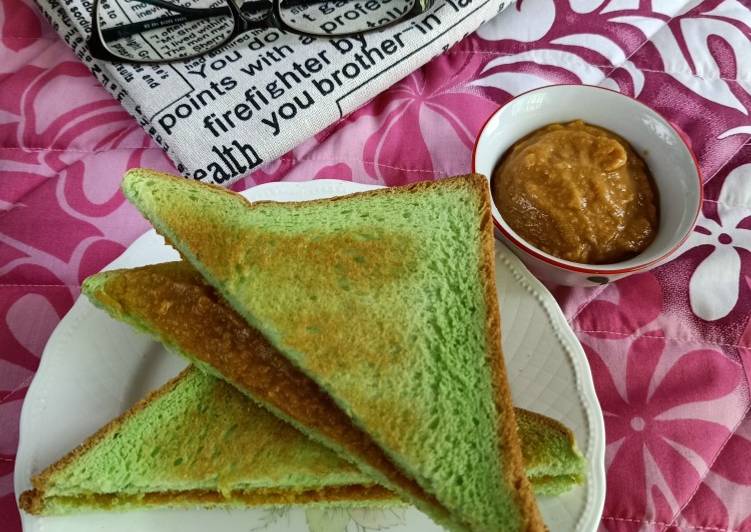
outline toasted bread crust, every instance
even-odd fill
[[[505,362],[501,347],[501,331],[500,314],[496,291],[495,274],[495,243],[491,212],[490,197],[487,180],[483,177],[476,175],[468,176],[471,186],[476,187],[482,202],[481,207],[482,240],[481,245],[481,278],[485,288],[485,300],[487,316],[487,333],[488,351],[492,358],[491,369],[494,373],[493,381],[496,394],[494,398],[499,417],[497,424],[499,432],[499,442],[506,442],[508,447],[499,449],[500,453],[508,458],[506,476],[508,483],[516,492],[521,511],[522,529],[529,532],[546,530],[537,506],[531,486],[525,474],[520,440],[517,430],[517,425],[506,373]]]
[[[395,187],[386,187],[346,194],[328,198],[313,199],[297,202],[279,202],[271,200],[262,200],[251,202],[239,194],[228,190],[218,185],[204,183],[162,172],[140,168],[133,168],[124,175],[126,180],[130,174],[136,175],[142,172],[148,173],[150,177],[154,177],[168,181],[178,181],[198,188],[210,187],[248,205],[260,205],[282,203],[291,208],[295,208],[318,204],[330,204],[339,202],[355,196],[360,197],[379,196],[404,193],[404,191],[423,191],[434,187],[440,182],[442,187],[451,186],[457,189],[463,189],[467,180],[471,181],[473,187],[483,186],[487,187],[487,180],[482,174],[469,174],[434,180],[420,181]],[[128,186],[124,179],[123,190],[127,196],[129,195]],[[139,210],[138,205],[134,203]]]
[[[53,497],[53,499],[66,500],[74,504],[79,504],[87,508],[95,508],[103,510],[113,510],[126,507],[177,506],[212,507],[216,506],[239,505],[250,507],[313,504],[333,504],[343,502],[364,505],[371,503],[388,503],[401,504],[401,500],[381,485],[365,485],[341,486],[299,491],[290,490],[259,489],[244,491],[233,491],[225,495],[218,491],[206,490],[192,490],[145,493],[136,495],[118,494],[97,494],[72,497]],[[19,507],[28,513],[34,515],[45,515],[49,510],[49,504],[42,491],[36,489],[23,492],[19,500]]]

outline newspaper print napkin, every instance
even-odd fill
[[[186,62],[156,65],[115,64],[92,59],[85,44],[91,30],[92,0],[36,0],[55,29],[104,86],[166,152],[185,176],[226,186],[264,164],[275,159],[357,108],[466,36],[509,4],[510,0],[439,0],[425,13],[380,32],[339,39],[318,39],[290,34],[277,29],[256,30],[242,35],[220,50]]]

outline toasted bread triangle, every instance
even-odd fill
[[[128,172],[122,186],[127,197],[233,307],[299,369],[319,384],[351,419],[374,440],[396,466],[439,503],[426,509],[423,500],[415,501],[436,520],[456,530],[540,530],[544,528],[522,465],[522,456],[500,348],[500,327],[493,272],[493,244],[487,183],[481,176],[470,176],[297,204],[260,203],[253,205],[225,190],[142,170]]]
[[[26,511],[34,514],[51,515],[93,510],[126,509],[167,506],[276,506],[290,504],[309,504],[378,505],[399,503],[398,498],[326,448],[313,442],[290,426],[248,400],[228,384],[191,367],[111,422],[74,450],[33,478],[34,490],[23,493],[18,504]]]

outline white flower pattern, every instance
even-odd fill
[[[737,304],[740,284],[741,258],[738,249],[751,250],[751,230],[738,226],[748,215],[748,211],[751,206],[751,188],[747,185],[751,177],[751,164],[745,164],[736,168],[727,176],[717,202],[717,213],[719,222],[702,214],[697,222],[696,228],[682,248],[684,252],[699,246],[711,245],[714,249],[699,265],[693,273],[689,285],[689,294],[692,311],[699,317],[710,322],[721,319],[728,315]]]
[[[309,532],[370,532],[383,531],[406,525],[405,507],[385,508],[378,507],[368,508],[311,507],[307,508],[286,506],[263,510],[256,512],[250,530],[260,532],[269,532],[283,529],[288,531],[290,523],[295,523]],[[295,514],[304,515],[304,519],[300,521]]]
[[[352,509],[336,508],[313,508],[305,511],[309,532],[348,532],[352,530],[358,532],[367,532],[384,531],[406,523],[405,510],[401,508],[356,508]]]

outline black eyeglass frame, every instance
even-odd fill
[[[266,11],[266,14],[257,20],[248,19],[233,0],[225,0],[225,5],[229,7],[234,23],[233,30],[224,41],[204,51],[175,59],[130,59],[121,57],[111,52],[106,46],[98,16],[98,7],[101,0],[94,0],[92,8],[92,30],[87,43],[91,55],[97,59],[115,63],[150,64],[163,64],[190,60],[205,55],[226,45],[243,33],[257,29],[266,29],[275,28],[289,33],[316,38],[339,38],[379,31],[423,13],[433,6],[434,0],[415,0],[410,10],[400,18],[366,32],[360,31],[330,35],[307,33],[291,27],[284,22],[281,15],[281,0],[271,0],[272,8]],[[183,14],[164,18],[164,22],[157,27],[165,27],[214,15],[217,11],[225,8],[187,8],[162,0],[138,0],[145,3]],[[143,24],[154,21],[143,21],[104,30],[116,33],[130,26],[136,26],[143,29],[130,32],[123,36],[131,36],[150,28]],[[298,5],[308,3],[312,4],[321,3],[327,0],[298,1]]]

